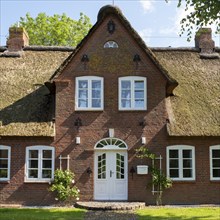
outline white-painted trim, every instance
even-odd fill
[[[212,161],[213,157],[213,151],[211,150],[220,150],[220,145],[213,145],[215,146],[211,146],[209,147],[209,151],[210,165],[210,180],[220,180],[220,177],[213,177],[213,171],[212,173],[213,169],[213,165]],[[219,168],[220,170],[220,166],[219,164]],[[220,159],[220,158],[216,158],[219,159]]]
[[[112,41],[108,41],[104,44],[104,48],[118,48],[118,44],[114,41],[110,40]]]
[[[78,111],[99,111],[104,109],[104,82],[103,77],[95,76],[83,76],[79,77],[76,77],[75,80],[75,110]],[[78,107],[78,99],[79,89],[78,85],[79,80],[86,80],[88,83],[88,107]],[[99,80],[101,83],[101,107],[98,108],[92,107],[92,81],[95,80]]]
[[[26,152],[25,169],[25,176],[24,181],[27,182],[49,182],[54,178],[54,174],[55,158],[55,148],[50,146],[37,145],[35,146],[30,146],[26,147]],[[52,160],[51,174],[52,178],[42,178],[41,174],[42,168],[42,151],[44,150],[51,150],[52,152],[52,157],[51,162]],[[38,178],[28,178],[28,174],[29,160],[29,150],[38,150]]]
[[[8,152],[8,165],[7,174],[7,178],[0,178],[0,181],[9,181],[10,180],[10,176],[11,162],[11,147],[10,146],[0,145],[0,150],[7,150]]]
[[[124,77],[120,77],[118,80],[119,85],[118,94],[118,106],[119,110],[124,111],[136,110],[138,111],[147,110],[147,79],[146,77],[136,76],[128,76]],[[123,108],[121,104],[121,82],[123,81],[130,81],[131,83],[131,107],[129,108]],[[142,108],[136,108],[135,105],[135,90],[134,85],[135,81],[143,81],[144,83],[144,107]]]
[[[178,154],[179,156],[178,160],[179,172],[179,177],[177,178],[171,178],[172,180],[177,181],[194,181],[196,179],[195,176],[195,148],[194,146],[184,145],[171,145],[173,146],[168,146],[166,149],[167,158],[166,163],[167,172],[167,176],[170,177],[170,172],[169,161],[170,157],[169,154],[169,150],[178,150]],[[184,178],[183,175],[183,158],[182,154],[183,150],[192,150],[192,177],[190,178]]]
[[[127,150],[128,148],[127,144],[122,140],[121,139],[108,137],[109,138],[105,138],[98,141],[95,145],[94,149],[97,150],[120,150],[118,151],[123,150]],[[105,140],[113,140],[111,139],[117,140],[114,144],[110,144]],[[97,148],[97,145],[100,144],[104,146],[101,148]],[[123,144],[127,147],[123,148],[118,147],[122,144]],[[105,144],[100,143],[103,142],[104,140]],[[116,144],[119,142],[120,142],[120,144]]]

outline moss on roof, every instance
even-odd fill
[[[54,136],[54,126],[51,119],[54,117],[53,98],[44,84],[51,76],[69,54],[71,52],[47,51],[25,51],[22,57],[18,58],[8,57],[0,57],[0,69],[1,77],[0,92],[1,96],[0,101],[0,136]]]
[[[170,97],[171,104],[173,115],[170,115],[170,124],[168,124],[168,131],[170,135],[177,136],[220,136],[220,59],[200,59],[200,56],[198,52],[188,51],[178,51],[162,50],[158,51],[154,50],[155,55],[160,62],[168,71],[170,75],[178,81],[179,85],[174,91],[174,96]]]

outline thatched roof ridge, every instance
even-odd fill
[[[172,136],[220,136],[220,69],[219,71],[220,63],[220,59],[201,59],[198,52],[191,50],[181,51],[183,50],[154,50],[155,55],[169,72],[171,76],[178,80],[179,86],[174,91],[174,96],[166,99],[170,99],[169,109],[173,109],[171,114],[168,110],[169,116],[168,132]]]
[[[103,7],[99,10],[97,21],[94,26],[90,29],[89,33],[84,38],[77,46],[76,49],[67,59],[54,74],[51,79],[52,80],[56,78],[60,75],[62,71],[74,57],[76,54],[80,49],[87,41],[90,37],[100,25],[103,21],[108,15],[116,15],[135,40],[145,52],[161,71],[167,81],[167,95],[171,95],[173,91],[173,90],[178,84],[178,83],[175,79],[170,76],[168,72],[160,63],[149,48],[147,47],[145,43],[139,35],[133,28],[130,23],[124,16],[119,8],[115,6],[109,5],[107,5]]]

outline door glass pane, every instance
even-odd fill
[[[8,158],[8,150],[0,150],[0,158]]]
[[[124,164],[124,156],[118,153],[116,155],[116,178],[119,179],[124,179],[125,175]]]
[[[103,154],[98,156],[98,179],[105,179],[106,177],[106,155],[105,153]]]

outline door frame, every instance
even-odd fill
[[[128,199],[128,154],[127,150],[128,148],[126,143],[120,139],[116,138],[104,138],[97,142],[94,148],[95,152],[94,153],[94,171],[93,175],[94,181],[94,200],[101,200],[112,201],[116,200],[121,201],[127,201]],[[102,199],[97,197],[97,176],[98,166],[97,168],[98,153],[106,153],[106,160],[108,152],[115,153],[115,154],[118,153],[122,152],[126,153],[125,158],[124,165],[125,163],[125,171],[124,173],[125,177],[124,182],[125,180],[125,184],[124,186],[126,191],[123,198],[116,198],[112,199],[108,197],[109,198],[102,198]],[[106,172],[108,168],[107,167],[108,164],[106,164]],[[114,180],[116,181],[117,179],[115,178]],[[110,158],[111,158],[110,154],[109,157]]]

